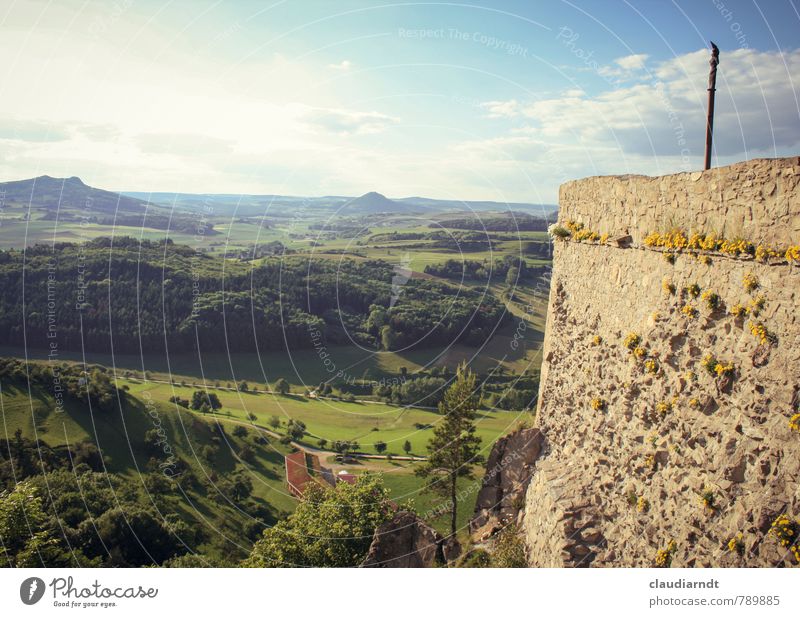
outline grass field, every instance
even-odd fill
[[[215,414],[247,422],[251,413],[255,416],[254,424],[267,427],[271,416],[278,416],[284,426],[290,418],[305,422],[310,435],[306,439],[308,445],[315,446],[318,439],[323,438],[331,442],[338,440],[358,441],[364,452],[372,453],[374,444],[380,440],[387,444],[389,453],[403,455],[402,446],[406,440],[411,441],[413,454],[423,454],[432,432],[430,428],[419,429],[417,425],[425,427],[434,426],[442,419],[436,412],[398,407],[376,403],[351,403],[333,400],[317,400],[296,396],[286,396],[264,393],[246,393],[217,390],[223,408]],[[477,421],[477,433],[488,446],[528,414],[521,412],[481,412]],[[126,380],[120,380],[120,384],[129,386],[131,393],[140,398],[145,392],[155,400],[167,405],[171,396],[190,399],[195,387]]]
[[[137,483],[142,481],[149,455],[144,453],[144,432],[154,428],[154,416],[167,433],[169,445],[199,479],[210,483],[212,493],[170,497],[169,507],[193,518],[203,520],[219,534],[208,548],[212,554],[224,545],[241,554],[249,550],[249,541],[241,536],[242,514],[213,498],[215,480],[244,469],[253,481],[253,498],[268,507],[276,521],[294,510],[297,502],[288,495],[284,480],[283,456],[290,450],[272,437],[266,443],[253,441],[260,432],[253,424],[266,426],[272,414],[279,415],[284,425],[288,417],[304,420],[312,433],[326,435],[328,439],[358,439],[364,451],[369,451],[376,440],[387,441],[391,452],[402,454],[402,443],[408,438],[414,453],[423,454],[432,430],[415,428],[414,424],[435,424],[439,415],[421,410],[408,410],[376,404],[357,404],[307,400],[263,394],[218,393],[224,405],[221,413],[204,416],[166,402],[173,393],[183,397],[190,396],[192,388],[122,380],[131,389],[122,410],[92,413],[85,405],[70,403],[64,413],[56,413],[50,396],[35,389],[29,396],[26,389],[4,387],[0,400],[2,438],[9,439],[18,427],[30,439],[37,438],[52,447],[72,445],[89,440],[101,449],[107,469]],[[345,465],[335,463],[332,456],[322,453],[323,464],[358,474],[367,471],[381,473],[393,500],[401,506],[409,502],[438,529],[446,531],[448,523],[447,516],[436,517],[442,502],[439,496],[422,490],[425,482],[414,473],[419,463],[384,459],[366,459]],[[521,414],[505,412],[480,415],[478,433],[483,439],[483,455],[487,457],[493,441],[522,421]],[[459,505],[459,527],[465,527],[473,509],[483,469],[477,465],[475,481],[464,480],[460,489],[464,499]],[[224,441],[212,463],[202,457],[202,447],[211,442],[212,428],[218,423],[225,428]],[[247,442],[256,454],[249,464],[239,460],[236,455]],[[237,423],[249,425],[247,438],[233,437],[232,432]],[[247,419],[247,413],[254,413],[257,418],[254,423]]]
[[[410,373],[435,366],[446,366],[453,369],[466,360],[476,372],[483,373],[501,364],[508,370],[519,372],[530,369],[537,370],[540,363],[540,350],[544,326],[544,315],[540,303],[524,317],[534,325],[524,328],[524,336],[520,337],[518,321],[512,322],[502,328],[481,348],[457,344],[443,348],[413,350],[401,353],[369,350],[353,346],[330,346],[325,349],[334,364],[324,364],[316,350],[304,349],[290,352],[278,351],[255,353],[226,353],[221,350],[203,351],[202,356],[191,353],[153,354],[145,355],[86,353],[59,351],[60,360],[114,367],[120,375],[129,370],[140,376],[143,369],[153,378],[227,383],[244,380],[262,386],[267,382],[272,383],[279,378],[285,378],[298,392],[307,387],[314,388],[321,382],[343,377],[372,380],[395,376],[404,368]],[[35,359],[47,359],[47,350],[0,346],[0,356]]]

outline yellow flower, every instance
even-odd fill
[[[694,319],[698,314],[698,310],[691,304],[687,304],[682,307],[681,311],[686,317],[690,319]]]
[[[641,337],[637,333],[631,332],[626,337],[624,340],[624,346],[631,352],[636,349],[639,345],[641,341]]]
[[[743,317],[747,316],[748,312],[748,308],[740,304],[735,304],[731,309],[731,314],[737,317]]]
[[[762,323],[758,322],[750,322],[748,327],[752,335],[759,339],[762,344],[766,344],[773,341],[775,337],[768,330]]]
[[[704,302],[709,310],[713,311],[719,308],[721,302],[720,298],[717,294],[709,290],[703,292],[701,297]]]
[[[602,411],[606,409],[607,404],[605,400],[600,398],[593,398],[591,402],[592,408],[596,411]]]
[[[760,284],[758,279],[755,275],[751,273],[747,273],[743,278],[743,286],[746,292],[750,293],[759,287]]]

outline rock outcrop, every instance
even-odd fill
[[[460,557],[461,548],[455,539],[446,539],[413,512],[401,511],[395,514],[391,520],[381,525],[376,531],[367,556],[361,567],[404,568],[417,568],[442,566]]]
[[[504,525],[510,522],[516,522],[524,503],[524,497],[530,481],[534,464],[541,454],[544,442],[540,429],[528,428],[515,431],[501,438],[494,444],[487,461],[486,470],[476,503],[474,516],[470,522],[470,529],[474,540],[480,542],[491,536]]]
[[[654,178],[627,176],[585,179],[561,187],[559,223],[574,230],[572,236],[556,243],[536,423],[546,439],[547,450],[536,463],[526,495],[523,524],[532,566],[774,566],[795,563],[791,553],[769,530],[778,516],[800,519],[800,434],[789,422],[798,409],[800,371],[800,263],[790,247],[800,244],[800,159],[753,160],[721,169]],[[732,244],[708,244],[696,250],[679,240],[662,248],[645,239],[654,232],[668,233],[678,229],[691,236],[727,238]],[[622,245],[611,240],[622,235],[631,237]]]

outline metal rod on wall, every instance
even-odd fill
[[[709,62],[710,68],[708,86],[708,106],[705,149],[705,161],[704,170],[710,169],[711,161],[714,108],[715,99],[717,66],[719,63],[719,50],[712,40],[711,45],[712,54]]]

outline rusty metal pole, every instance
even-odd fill
[[[711,163],[713,124],[715,96],[715,90],[717,67],[719,63],[719,48],[711,41],[711,57],[709,62],[710,66],[708,85],[708,105],[705,150],[705,161],[704,170],[710,169]]]

